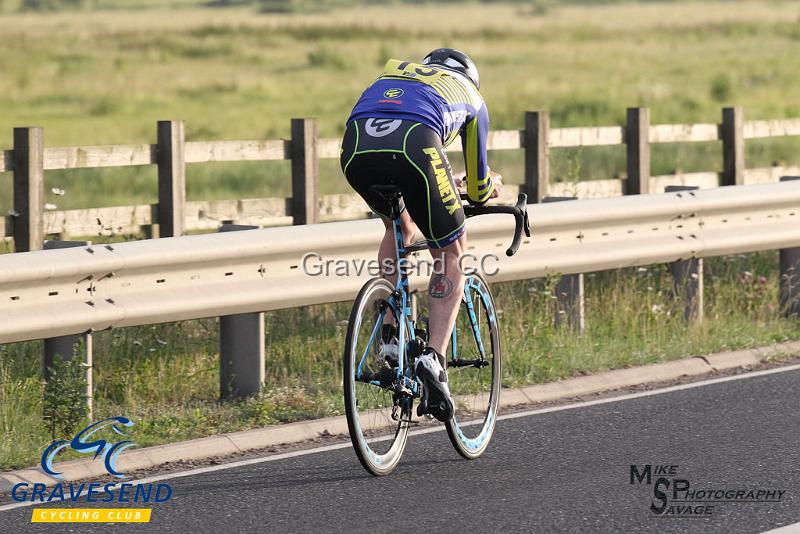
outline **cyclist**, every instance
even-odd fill
[[[418,415],[428,413],[442,421],[451,419],[454,408],[447,381],[445,352],[460,304],[465,278],[459,267],[459,260],[466,248],[464,217],[456,181],[444,149],[460,135],[465,159],[466,192],[471,203],[478,205],[498,196],[502,184],[500,175],[490,170],[487,164],[486,143],[490,116],[479,92],[479,75],[474,63],[467,55],[454,49],[440,48],[429,53],[420,64],[392,59],[388,61],[382,74],[362,94],[348,119],[342,145],[341,165],[348,182],[364,199],[373,211],[382,216],[386,230],[378,254],[384,277],[396,283],[395,240],[386,199],[369,188],[376,184],[395,185],[402,192],[401,225],[405,243],[410,244],[419,227],[425,237],[438,272],[432,275],[429,285],[429,343],[415,363],[415,371],[424,383],[425,401],[418,406]],[[397,327],[388,313],[382,329],[381,358],[389,364],[397,362]]]

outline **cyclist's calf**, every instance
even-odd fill
[[[465,277],[460,268],[459,260],[466,248],[466,233],[449,245],[441,249],[430,249],[434,262],[443,266],[443,272],[434,274],[431,278],[429,285],[429,346],[441,354],[445,353],[455,321],[463,292]]]

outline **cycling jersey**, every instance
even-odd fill
[[[403,119],[421,123],[431,128],[439,135],[443,146],[450,145],[460,133],[465,160],[467,191],[470,201],[475,204],[482,204],[490,198],[494,188],[487,163],[487,142],[489,117],[485,102],[475,86],[463,75],[447,69],[392,59],[388,61],[382,74],[371,86],[366,89],[356,104],[348,120],[348,124],[357,119],[367,118],[388,119]]]

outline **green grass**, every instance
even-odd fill
[[[665,265],[586,274],[587,329],[582,335],[552,327],[554,301],[551,291],[554,279],[493,284],[505,348],[503,384],[510,387],[545,382],[582,374],[738,348],[759,346],[800,338],[800,321],[781,319],[777,309],[777,252],[721,257],[705,261],[705,320],[691,327],[683,321],[682,304],[672,298],[672,282]],[[350,303],[337,303],[266,313],[266,390],[260,397],[241,402],[219,402],[218,326],[215,319],[123,329],[94,333],[95,419],[125,414],[136,422],[134,437],[140,447],[278,423],[343,413],[341,386],[341,352]],[[0,469],[34,465],[51,438],[40,417],[42,388],[40,378],[41,342],[5,345],[0,351]]]
[[[526,4],[408,5],[343,8],[330,13],[279,15],[259,13],[255,6],[205,10],[188,2],[151,1],[151,9],[0,15],[0,67],[0,147],[11,147],[13,126],[43,125],[47,146],[60,146],[154,142],[157,119],[185,119],[189,140],[286,138],[291,117],[318,116],[322,137],[340,136],[350,107],[387,57],[417,58],[441,44],[464,48],[478,61],[494,129],[521,128],[524,110],[549,108],[553,127],[623,124],[626,106],[650,106],[653,123],[719,122],[721,106],[742,105],[748,118],[800,117],[794,58],[800,54],[800,7],[791,2],[707,2],[583,5],[554,4],[542,11]],[[54,186],[68,191],[63,197],[48,193],[47,201],[63,209],[154,202],[157,194],[153,168],[47,172],[47,192]],[[189,165],[187,186],[190,199],[251,198],[289,194],[288,163],[268,162],[256,164]],[[624,147],[552,150],[553,179],[561,181],[612,178],[625,172]],[[721,151],[718,143],[655,146],[653,150],[653,174],[721,169]],[[800,138],[749,142],[746,162],[752,167],[781,162],[800,165]],[[504,173],[511,184],[522,181],[522,151],[491,153],[492,166]],[[321,193],[349,192],[334,159],[321,164]],[[11,208],[11,176],[0,174],[0,213]],[[416,23],[436,19],[437,25]]]

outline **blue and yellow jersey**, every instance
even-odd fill
[[[392,59],[388,61],[382,74],[361,96],[347,122],[363,118],[384,118],[413,120],[428,126],[438,133],[444,146],[450,145],[460,133],[465,160],[467,191],[470,201],[477,204],[485,203],[492,194],[493,187],[487,162],[487,140],[489,125],[489,117],[486,105],[480,93],[468,79],[460,74],[447,69]]]

